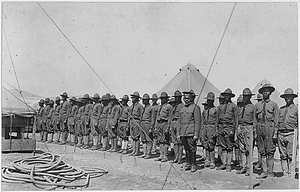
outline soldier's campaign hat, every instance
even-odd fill
[[[258,95],[257,93],[257,98],[253,100],[262,100],[263,99],[263,95],[259,93]]]
[[[109,97],[107,95],[103,95],[101,99],[101,101],[108,101],[109,99]]]
[[[206,95],[208,96],[203,98],[205,99],[210,100],[215,100],[215,96],[213,92],[210,92]]]
[[[135,91],[134,93],[130,95],[132,97],[130,98],[134,97],[141,98],[139,92]]]
[[[181,93],[185,94],[189,94],[194,96],[198,96],[193,92],[195,91],[191,90],[189,91],[185,91]]]
[[[49,103],[50,99],[48,98],[46,98],[45,101],[45,103]]]
[[[71,96],[70,101],[76,101],[76,97],[72,97]]]
[[[151,98],[151,100],[158,100],[158,98],[157,94],[154,93]]]
[[[91,99],[89,95],[90,94],[85,94],[82,99],[86,99],[90,100]]]
[[[177,90],[174,92],[174,96],[171,97],[182,97],[182,93],[178,90]]]
[[[280,95],[281,98],[285,98],[287,96],[293,96],[294,98],[298,97],[298,95],[293,93],[293,90],[291,88],[287,88],[284,92],[284,94]]]
[[[231,97],[235,97],[235,94],[233,94],[231,89],[229,88],[228,88],[223,92],[220,94],[224,96],[225,95],[230,95]]]
[[[166,92],[162,92],[160,97],[159,98],[159,99],[164,98],[169,98],[168,94]]]
[[[117,100],[116,96],[115,95],[111,95],[109,99],[110,100]]]
[[[203,106],[208,105],[207,102],[208,101],[206,101],[201,104],[203,105],[205,105]]]
[[[95,92],[94,97],[92,97],[93,100],[97,100],[101,99],[98,93],[96,93]]]
[[[271,84],[267,83],[263,85],[258,91],[258,92],[262,94],[265,89],[269,89],[271,93],[275,91],[275,89]]]
[[[168,103],[172,103],[176,102],[175,99],[176,98],[171,98]]]
[[[44,99],[40,99],[40,101],[38,103],[44,104],[44,102],[45,104]]]
[[[249,88],[245,88],[243,91],[242,95],[247,96],[247,95],[251,95],[251,96],[256,94],[252,94],[251,90]]]
[[[49,105],[54,105],[54,101],[52,100],[50,100],[49,103]]]
[[[60,101],[60,97],[58,95],[55,100],[56,101]]]
[[[145,93],[142,98],[142,100],[150,100],[150,96],[146,93]]]
[[[219,97],[216,98],[220,99],[224,99],[225,97],[220,93]]]
[[[60,96],[62,97],[69,98],[67,93],[65,92],[63,92]]]
[[[237,99],[237,103],[243,103],[243,95],[240,95]]]
[[[122,100],[129,101],[129,96],[128,95],[124,95],[121,99]]]

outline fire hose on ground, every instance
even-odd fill
[[[59,187],[63,188],[67,188],[74,189],[78,187],[88,187],[90,182],[90,178],[96,178],[108,173],[109,172],[101,168],[89,167],[84,167],[76,168],[70,165],[63,162],[61,156],[52,154],[48,152],[39,154],[22,159],[17,160],[12,162],[10,166],[2,166],[2,181],[10,183],[31,183],[35,186],[42,189],[47,190],[54,190]],[[85,182],[79,181],[85,178]]]

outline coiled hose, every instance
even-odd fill
[[[11,163],[11,166],[2,166],[2,181],[10,183],[31,183],[35,186],[42,189],[47,190],[54,190],[59,187],[66,188],[74,189],[78,187],[88,187],[91,178],[99,177],[109,172],[101,168],[87,167],[75,168],[70,165],[63,162],[61,156],[57,155],[47,152],[48,153],[43,153],[17,160]],[[82,179],[86,179],[84,183],[78,181]]]

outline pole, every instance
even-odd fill
[[[36,138],[35,139],[36,127],[36,116],[33,116],[34,120],[33,124],[33,128],[32,132],[33,134],[32,135],[32,139],[35,140]]]
[[[188,85],[188,90],[191,90],[191,73],[190,64],[189,62],[187,70],[188,76],[187,75]]]
[[[250,175],[249,180],[249,185],[250,189],[253,189],[253,126],[250,130],[249,135],[250,133],[250,140],[249,155],[249,171]]]
[[[297,143],[298,129],[296,129],[294,130],[293,143],[292,157],[291,170],[291,176],[294,180],[295,178],[295,173],[296,163],[297,147]]]
[[[10,151],[12,147],[12,115],[10,112],[10,135],[9,133],[10,137]]]

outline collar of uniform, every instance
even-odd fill
[[[296,105],[293,103],[288,106],[286,104],[285,107],[293,108],[292,107]]]
[[[252,102],[250,101],[246,103],[245,104],[245,105],[252,104]]]
[[[213,105],[208,108],[209,109],[214,108],[216,106]]]
[[[267,100],[262,100],[263,104],[265,101],[267,103],[271,101],[270,98]]]

